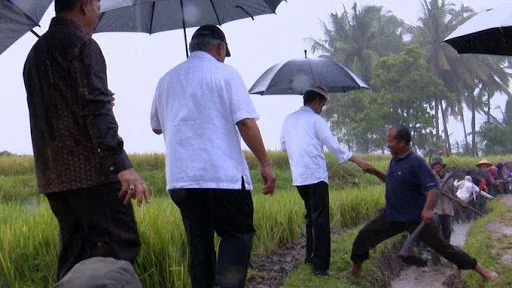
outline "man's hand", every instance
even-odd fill
[[[109,100],[113,107],[114,106],[115,106],[115,98],[114,95],[116,94],[109,89],[108,92],[109,92],[109,96],[110,96]]]
[[[261,174],[264,185],[263,194],[266,195],[271,195],[271,197],[274,193],[276,180],[276,177],[272,169],[271,169],[270,165],[266,165],[266,166],[261,167]]]
[[[142,179],[136,172],[133,168],[132,168],[122,171],[118,174],[118,178],[121,183],[121,190],[119,194],[119,198],[124,198],[123,204],[128,205],[131,199],[137,199],[137,206],[141,207],[144,199],[149,205],[150,201],[150,197],[147,191],[147,188]]]
[[[427,223],[431,222],[430,223],[434,221],[434,214],[433,210],[427,209],[423,209],[421,215],[422,220],[426,222]]]

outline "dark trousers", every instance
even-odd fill
[[[253,205],[251,193],[244,188],[240,190],[218,189],[171,189],[170,194],[172,199],[180,209],[187,237],[190,253],[190,274],[193,288],[229,287],[244,287],[251,253],[252,241],[255,231],[253,224]],[[214,244],[214,231],[221,238],[218,254],[217,258]]]
[[[305,204],[306,212],[305,218],[306,226],[306,263],[312,263],[313,269],[320,270],[325,270],[329,268],[331,253],[331,249],[329,209],[329,199],[328,184],[323,181],[309,185],[297,186],[298,191]]]
[[[96,186],[77,190],[46,194],[51,208],[59,223],[60,235],[60,246],[57,276],[60,281],[75,265],[83,260],[94,257],[110,257],[120,260],[125,260],[134,263],[140,248],[140,242],[132,205],[124,206],[122,199],[117,198],[121,187],[117,181]]]
[[[412,233],[419,224],[419,222],[388,222],[382,213],[364,226],[357,236],[353,244],[351,259],[353,263],[360,264],[369,258],[369,250],[375,247],[383,241],[405,231]],[[449,261],[455,264],[460,269],[468,270],[476,268],[477,261],[466,253],[458,248],[453,246],[443,238],[437,227],[434,223],[426,223],[422,230],[418,233],[418,239],[426,244]]]
[[[436,215],[434,219],[437,226],[441,232],[441,234],[446,241],[450,242],[452,231],[452,216],[448,215]]]

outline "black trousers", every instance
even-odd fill
[[[172,199],[180,209],[186,233],[190,251],[190,274],[193,288],[203,288],[220,287],[224,288],[239,287],[244,287],[251,253],[252,242],[255,232],[253,224],[253,205],[251,193],[242,186],[242,190],[218,189],[171,189],[170,194]],[[214,244],[214,231],[221,238],[218,254],[217,258]]]
[[[83,260],[94,257],[110,257],[120,260],[125,260],[134,263],[140,248],[139,236],[132,206],[125,206],[122,199],[117,198],[121,187],[119,182],[112,182],[88,188],[76,190],[46,194],[52,210],[58,221],[60,232],[60,246],[57,276],[60,281],[75,265]]]
[[[382,213],[364,226],[357,236],[353,244],[351,259],[353,263],[360,264],[369,258],[369,250],[373,248],[383,241],[405,231],[412,233],[419,224],[419,222],[388,222]],[[422,230],[418,233],[418,239],[426,244],[442,256],[456,265],[460,269],[468,270],[476,268],[477,261],[466,253],[458,248],[453,246],[444,239],[436,225],[433,223],[426,223]]]
[[[306,212],[305,218],[306,226],[306,263],[312,263],[313,269],[320,270],[330,269],[329,268],[331,253],[331,249],[329,209],[329,197],[328,184],[323,181],[309,185],[297,186],[298,191],[305,204]]]

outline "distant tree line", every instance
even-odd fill
[[[367,6],[359,7],[355,2],[350,10],[343,7],[342,13],[330,13],[328,21],[323,22],[324,36],[320,39],[310,39],[312,52],[320,52],[326,57],[346,65],[362,78],[372,89],[368,91],[357,91],[331,97],[324,115],[341,141],[359,153],[384,152],[387,129],[396,123],[409,124],[414,135],[416,149],[425,152],[429,150],[444,150],[447,155],[454,153],[448,123],[451,115],[462,124],[464,132],[464,143],[457,143],[457,152],[476,156],[480,153],[489,154],[499,154],[512,153],[512,118],[507,115],[512,112],[509,103],[500,118],[492,114],[491,100],[497,93],[512,94],[508,91],[511,75],[508,71],[510,64],[506,57],[477,55],[458,55],[454,48],[441,42],[459,26],[475,14],[474,10],[464,5],[458,6],[446,0],[422,0],[418,27],[410,25],[380,6]],[[486,114],[486,122],[480,127],[476,127],[476,114]],[[464,120],[464,110],[471,112],[471,122],[467,126]]]

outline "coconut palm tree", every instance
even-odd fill
[[[490,100],[496,92],[509,93],[507,88],[509,83],[510,74],[505,69],[505,62],[502,57],[490,58],[489,56],[459,55],[451,46],[441,44],[443,40],[460,25],[466,21],[474,15],[474,11],[469,7],[462,5],[456,9],[454,4],[444,0],[422,0],[422,10],[419,20],[420,24],[416,29],[412,40],[420,44],[427,52],[427,62],[431,68],[431,72],[444,82],[446,87],[455,95],[455,102],[439,99],[435,106],[436,111],[440,110],[442,114],[444,137],[447,143],[447,147],[451,147],[446,122],[448,113],[460,119],[463,125],[466,146],[468,146],[466,125],[464,119],[464,106],[468,107],[472,115],[471,127],[473,155],[477,155],[477,148],[475,134],[476,113],[483,112],[486,105],[488,117],[490,120]],[[481,100],[485,92],[487,99],[487,104]],[[436,133],[439,133],[439,124],[437,124]]]
[[[346,65],[362,78],[367,83],[371,82],[373,70],[379,58],[400,53],[403,49],[403,37],[411,31],[411,26],[405,24],[402,20],[388,12],[384,12],[382,6],[364,6],[358,10],[358,5],[354,2],[350,14],[344,6],[343,13],[334,12],[330,14],[328,22],[322,22],[324,30],[324,39],[310,39],[312,53],[320,52],[329,58]]]

